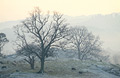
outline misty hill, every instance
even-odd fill
[[[83,26],[83,25],[87,27],[90,32],[93,32],[93,34],[97,35],[95,36],[99,35],[101,40],[105,43],[103,43],[103,48],[107,49],[111,48],[111,49],[116,51],[120,51],[119,48],[120,40],[119,42],[120,38],[120,21],[119,23],[120,19],[120,13],[112,13],[114,14],[104,15],[99,14],[95,15],[83,16],[78,16],[74,17],[68,16],[65,15],[65,19],[66,18],[68,23],[70,23],[70,26]],[[18,20],[16,21],[1,22],[0,25],[0,32],[4,32],[7,36],[10,41],[11,42],[15,40],[15,37],[12,27],[20,23],[21,20]],[[9,42],[8,44],[10,44]]]
[[[116,31],[120,31],[119,27],[120,25],[120,21],[119,23],[120,17],[120,13],[112,13],[114,14],[105,15],[97,14],[97,15],[83,16],[75,17],[71,17],[73,18],[68,21],[73,25],[83,25],[88,27],[94,30],[95,29],[99,30],[98,29],[101,31],[102,29],[102,31],[106,29],[110,29],[111,30],[115,29]]]
[[[21,20],[15,20],[17,21],[12,21],[0,22],[0,31],[2,29],[11,28],[16,25],[20,23]]]

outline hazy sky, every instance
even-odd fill
[[[42,11],[46,11],[48,10],[53,11],[57,11],[62,13],[66,15],[75,16],[85,15],[98,14],[108,14],[116,12],[120,12],[120,0],[0,0],[0,22],[14,20],[23,19],[27,16],[28,16],[30,11],[34,9],[33,8],[36,6],[39,6]]]
[[[34,8],[34,7],[38,7],[43,11],[45,12],[49,10],[50,12],[55,11],[57,11],[64,14],[64,15],[75,16],[87,15],[100,14],[104,14],[102,15],[107,14],[116,13],[120,13],[120,0],[0,0],[0,22],[18,20],[25,19]],[[104,33],[99,37],[103,40],[105,46],[112,48],[114,47],[114,50],[118,49],[119,51],[119,47],[120,41],[119,42],[120,36],[119,34],[120,32],[118,32],[114,35],[115,34],[110,34],[105,32],[102,30],[103,31],[99,31],[98,34],[102,32]],[[3,28],[6,27],[3,24]],[[103,26],[104,30],[106,30],[105,26],[104,28]],[[114,32],[117,31],[113,29]],[[12,28],[12,25],[8,25],[11,26]],[[2,28],[2,27],[0,27],[1,30]],[[108,29],[111,27],[106,28]],[[110,31],[112,30],[107,30]],[[101,25],[100,27],[102,27]]]

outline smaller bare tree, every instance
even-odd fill
[[[26,38],[24,30],[19,26],[14,27],[15,31],[14,31],[17,36],[17,38],[15,42],[14,42],[16,46],[17,44],[17,47],[16,52],[18,56],[26,56],[26,58],[24,60],[29,64],[30,64],[31,69],[34,69],[35,64],[34,66],[35,62],[35,59],[36,55],[32,53],[36,52],[40,51],[39,50],[38,46],[31,43],[27,41],[27,38]]]
[[[18,56],[26,56],[26,58],[24,60],[29,64],[30,64],[31,69],[34,69],[35,63],[35,57],[36,57],[33,53],[33,51],[38,51],[34,48],[37,46],[30,44],[27,46],[22,46],[21,48],[17,49],[16,53],[17,53]]]
[[[68,45],[70,45],[78,51],[78,59],[82,59],[81,60],[89,58],[90,56],[94,56],[100,52],[101,50],[101,42],[99,41],[99,37],[95,37],[92,33],[88,32],[87,28],[83,26],[81,27],[79,27],[71,28],[69,32],[68,32],[70,35],[70,39],[69,37],[70,43],[69,41],[70,44]]]

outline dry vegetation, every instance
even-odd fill
[[[45,64],[45,74],[47,74],[49,76],[54,76],[58,77],[58,78],[62,76],[62,78],[66,76],[75,77],[87,78],[87,77],[91,78],[90,77],[92,78],[93,77],[97,78],[99,75],[92,71],[90,70],[96,70],[97,65],[99,67],[103,66],[101,67],[112,67],[114,66],[106,63],[93,61],[82,61],[76,60],[70,59],[72,60],[68,59],[70,60],[58,60],[46,61]],[[35,64],[35,68],[34,70],[30,69],[29,63],[28,65],[26,62],[22,61],[16,62],[16,66],[15,64],[14,66],[12,61],[7,62],[9,61],[4,61],[4,64],[0,64],[0,67],[5,66],[8,68],[1,69],[0,73],[1,75],[15,73],[15,72],[22,73],[32,73],[36,74],[37,71],[38,73],[40,66],[39,68],[40,64],[38,62]],[[23,75],[19,75],[20,77],[22,76],[26,76],[25,74]],[[72,68],[75,68],[73,71]],[[116,67],[120,68],[119,66]]]

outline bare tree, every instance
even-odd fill
[[[37,73],[44,73],[44,66],[45,58],[51,47],[57,45],[57,42],[61,40],[65,37],[67,36],[67,27],[65,27],[69,24],[65,23],[65,19],[63,19],[63,15],[56,12],[54,12],[53,16],[50,16],[49,13],[45,14],[41,14],[43,13],[38,9],[40,8],[35,8],[35,10],[31,13],[29,18],[28,18],[22,22],[22,25],[19,25],[25,29],[23,30],[27,33],[30,33],[32,36],[33,41],[34,39],[34,44],[38,45],[40,49],[40,51],[38,52],[32,52],[40,59],[41,63],[41,68],[39,72]]]
[[[70,42],[69,42],[71,46],[70,47],[72,46],[74,48],[78,51],[78,59],[84,60],[82,59],[90,58],[91,55],[94,56],[98,54],[99,51],[100,53],[101,49],[101,42],[99,41],[99,37],[95,37],[92,33],[88,32],[87,28],[83,26],[79,27],[77,27],[71,28],[69,32],[70,36]]]
[[[6,39],[6,34],[2,33],[0,33],[0,55],[2,55],[1,51],[2,51],[3,46],[8,42],[9,42],[7,38]]]
[[[17,53],[18,56],[26,56],[26,58],[24,60],[29,64],[30,64],[31,69],[34,69],[35,63],[35,58],[36,56],[31,52],[36,51],[38,51],[34,48],[37,47],[31,44],[27,45],[29,46],[25,45],[27,46],[21,46],[21,48],[17,49],[16,53]]]
[[[21,27],[19,26],[14,27],[15,31],[14,31],[17,36],[17,38],[15,42],[14,42],[17,47],[16,52],[18,56],[26,56],[26,58],[24,60],[29,64],[30,64],[31,69],[34,69],[35,59],[36,55],[35,57],[35,53],[34,55],[33,52],[38,52],[39,51],[39,47],[38,49],[37,45],[31,44],[33,43],[28,42],[28,40],[25,35],[25,33]]]

